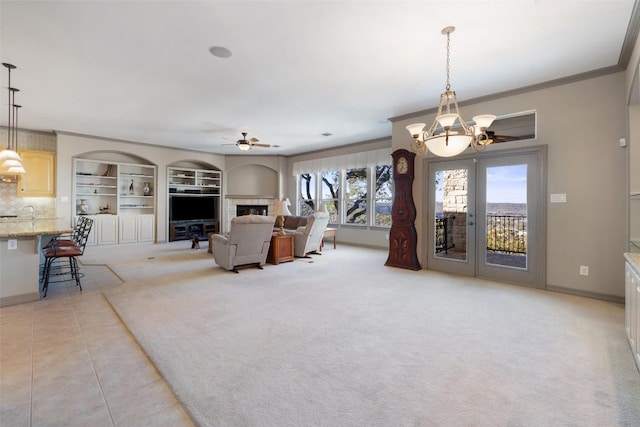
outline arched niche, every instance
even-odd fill
[[[154,165],[156,164],[147,159],[130,153],[115,151],[100,150],[102,151],[94,151],[82,153],[74,156],[78,158],[102,161],[111,162],[130,163],[148,165]]]
[[[169,167],[187,168],[191,169],[214,170],[221,170],[220,168],[207,162],[202,161],[198,160],[189,159],[185,159],[179,161],[173,162],[167,165]]]
[[[271,168],[261,165],[243,165],[228,171],[226,176],[227,190],[227,195],[241,196],[278,197],[278,172]]]

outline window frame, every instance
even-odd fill
[[[391,225],[391,220],[388,225],[376,224],[375,210],[378,200],[387,200],[392,204],[394,196],[393,175],[393,167],[391,162],[374,166],[357,167],[338,170],[334,169],[330,170],[324,170],[320,172],[306,173],[314,176],[315,183],[311,199],[303,199],[301,190],[302,180],[302,174],[296,175],[296,203],[297,215],[304,215],[301,208],[305,200],[312,200],[314,204],[315,208],[312,212],[316,212],[321,203],[331,202],[337,199],[322,199],[324,182],[323,184],[322,178],[324,173],[331,172],[337,172],[339,176],[339,187],[337,203],[339,210],[337,218],[337,222],[330,222],[330,224],[343,227],[365,228],[372,229],[390,229]],[[346,214],[348,201],[357,199],[348,199],[346,195],[347,183],[347,171],[353,169],[364,169],[366,173],[366,196],[365,203],[367,212],[365,216],[366,223],[353,223],[347,222]],[[377,167],[389,166],[390,198],[379,198],[375,191],[375,187],[377,172]],[[327,203],[327,211],[330,207]]]

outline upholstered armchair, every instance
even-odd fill
[[[218,235],[212,235],[212,254],[217,264],[226,269],[238,273],[237,266],[254,265],[261,269],[265,263],[268,253],[275,220],[273,216],[246,215],[244,216],[236,217],[231,220],[230,230],[228,236]]]
[[[294,234],[294,253],[296,257],[304,257],[311,253],[317,253],[320,249],[324,232],[327,227],[329,220],[329,213],[325,212],[316,212],[307,217],[306,225],[297,228]],[[287,231],[287,235],[291,232]]]

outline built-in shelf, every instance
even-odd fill
[[[156,167],[152,165],[88,159],[74,159],[74,215],[96,215],[100,220],[95,223],[94,240],[93,244],[123,243],[139,241],[155,241],[156,183]]]
[[[204,238],[208,233],[219,232],[219,225],[221,208],[220,204],[221,186],[221,172],[217,170],[182,168],[176,167],[169,167],[168,172],[169,224],[169,241],[191,238],[194,234]]]

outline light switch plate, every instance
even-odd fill
[[[566,203],[566,194],[562,193],[563,194],[551,194],[550,197],[550,202],[553,203]]]
[[[7,248],[9,250],[17,250],[18,246],[17,245],[17,239],[9,239],[7,245],[8,245]]]

